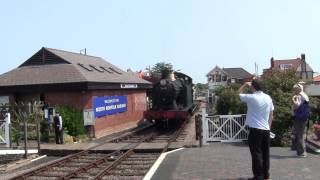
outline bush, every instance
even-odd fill
[[[246,112],[246,105],[240,101],[239,95],[238,95],[237,91],[240,85],[236,85],[238,84],[226,87],[219,87],[215,92],[217,96],[219,96],[216,107],[217,114],[221,115],[234,114],[245,114]]]
[[[262,88],[264,92],[270,95],[273,101],[275,107],[274,114],[274,119],[272,125],[272,130],[277,136],[272,142],[273,145],[278,146],[286,146],[290,145],[293,121],[292,110],[292,95],[293,97],[292,89],[293,85],[297,83],[299,80],[296,75],[296,72],[292,71],[274,71],[263,78],[262,84]],[[318,103],[314,98],[310,98],[311,106],[311,115],[310,119],[314,119],[318,117],[316,115]]]
[[[82,114],[82,112],[72,107],[68,106],[62,106],[56,108],[59,112],[63,120],[63,129],[67,131],[69,135],[74,136],[78,136],[84,134],[85,134],[84,124]]]

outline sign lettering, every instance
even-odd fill
[[[127,111],[127,106],[128,102],[127,100],[127,96],[107,96],[103,97],[97,97],[93,98],[93,105],[94,113],[95,117],[101,117],[118,113],[125,112]]]

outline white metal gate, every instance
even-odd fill
[[[245,125],[246,114],[232,115],[224,115],[208,116],[205,112],[205,108],[202,109],[203,134],[205,143],[207,142],[214,141],[233,142],[247,140],[248,134],[248,130]]]
[[[5,144],[8,148],[10,145],[10,136],[9,131],[10,117],[10,113],[7,113],[4,120],[0,120],[0,144]]]

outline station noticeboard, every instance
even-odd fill
[[[127,111],[127,107],[128,103],[127,96],[105,96],[103,97],[94,97],[93,100],[93,105],[94,113],[95,117],[101,117],[118,113],[125,112]]]

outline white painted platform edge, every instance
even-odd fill
[[[24,154],[25,152],[24,150],[0,150],[0,155],[13,154]],[[38,153],[38,150],[36,149],[30,149],[27,151],[29,155],[30,154],[34,154]]]
[[[168,154],[184,149],[185,148],[180,148],[178,149],[164,153],[163,152],[153,165],[143,179],[144,180],[150,180],[156,171],[159,167],[162,162]]]

